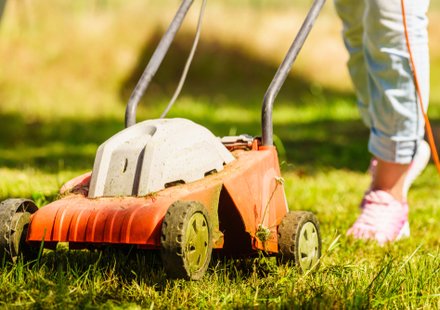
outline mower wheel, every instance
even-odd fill
[[[31,214],[39,210],[32,200],[24,199],[8,199],[0,202],[0,258],[2,262],[4,257],[8,261],[15,262],[19,256],[23,256],[24,259],[29,260],[36,258],[39,251],[26,244],[27,231],[30,220]]]
[[[296,211],[294,212],[288,212],[283,219],[278,227],[278,240],[279,252],[278,259],[280,263],[287,263],[291,261],[303,272],[307,271],[316,265],[321,255],[321,240],[319,224],[314,214],[310,212],[302,211]]]
[[[198,280],[202,278],[206,271],[210,262],[212,250],[212,228],[208,213],[205,208],[201,203],[194,201],[185,202],[183,201],[177,201],[170,206],[166,214],[162,225],[161,236],[161,255],[164,267],[167,274],[170,278],[181,278],[193,280]]]

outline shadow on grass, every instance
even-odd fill
[[[88,250],[47,250],[38,261],[33,261],[28,265],[36,271],[45,266],[52,275],[57,276],[56,273],[63,272],[62,276],[65,276],[82,274],[86,277],[94,278],[104,276],[102,275],[114,276],[126,283],[142,281],[149,286],[153,286],[160,291],[165,291],[170,280],[164,270],[161,256],[159,250],[138,250],[134,246],[120,245],[105,245],[102,249]],[[236,280],[240,279],[245,280],[255,275],[262,277],[266,277],[277,272],[277,263],[275,257],[267,257],[262,254],[254,257],[242,258],[212,259],[207,275],[220,272],[222,277],[226,277],[231,280]],[[66,279],[67,284],[72,279]]]
[[[123,128],[122,120],[108,119],[95,120],[91,121],[72,119],[59,119],[55,121],[40,120],[29,122],[18,114],[0,114],[0,131],[4,134],[0,135],[0,167],[16,168],[33,167],[44,171],[55,172],[61,168],[76,169],[92,169],[94,154],[98,146],[112,135]]]
[[[123,128],[123,115],[119,118],[91,119],[87,120],[68,118],[53,120],[40,120],[29,122],[18,114],[0,114],[0,166],[12,168],[34,167],[44,171],[55,172],[61,169],[91,169],[97,147],[108,138]],[[202,43],[195,59],[182,95],[198,100],[198,95],[209,100],[202,99],[209,105],[208,111],[224,108],[226,112],[239,103],[240,107],[251,110],[258,113],[265,90],[277,68],[237,48],[223,46],[216,43]],[[282,142],[285,149],[285,155],[283,160],[310,173],[325,168],[349,169],[355,171],[365,171],[370,157],[367,151],[368,130],[357,120],[338,120],[328,116],[321,117],[312,120],[280,125],[275,123],[274,132]],[[300,76],[291,76],[287,80],[275,104],[275,110],[280,103],[301,107],[306,107],[307,102],[315,105],[314,109],[318,111],[322,108],[330,109],[338,102],[355,101],[352,94],[326,89],[322,89]],[[191,40],[183,35],[174,43],[162,67],[141,104],[144,108],[172,93],[183,66]],[[216,120],[209,117],[209,112],[200,114],[189,111],[183,116],[203,125],[219,136],[228,135],[231,128],[236,128],[238,134],[243,133],[260,136],[260,122],[255,119],[244,118],[233,121],[229,120]],[[160,33],[157,33],[152,40],[146,43],[135,69],[121,87],[120,94],[126,101],[151,54],[159,39]],[[440,128],[440,121],[433,122],[433,127]]]
[[[27,167],[31,167],[48,172],[56,172],[61,169],[79,170],[92,168],[95,153],[98,146],[112,135],[123,128],[122,121],[114,119],[90,120],[61,119],[57,121],[42,121],[27,123],[20,115],[0,115],[0,132],[5,133],[0,136],[0,167],[4,167],[20,169]],[[358,121],[335,121],[329,119],[309,122],[305,124],[298,124],[275,126],[275,132],[281,140],[286,151],[284,160],[291,164],[305,168],[311,173],[321,168],[341,168],[363,171],[368,161],[366,146],[368,132]],[[235,126],[239,128],[239,133],[260,134],[260,124],[255,121],[244,121],[237,124],[230,121],[218,122],[189,116],[192,120],[205,126],[219,136],[227,135],[230,128]]]
[[[29,167],[48,172],[56,172],[61,169],[80,170],[92,169],[96,148],[108,138],[123,128],[122,120],[111,119],[91,120],[61,119],[57,121],[42,121],[27,123],[21,116],[13,114],[0,115],[0,167],[4,167],[20,169]],[[328,119],[324,119],[299,124],[275,125],[274,131],[282,142],[285,149],[285,157],[281,159],[287,163],[282,164],[283,169],[300,169],[310,174],[320,170],[333,168],[357,171],[365,171],[369,161],[370,156],[367,151],[368,130],[358,121],[344,121]],[[202,124],[219,136],[227,135],[230,128],[236,126],[240,133],[260,134],[260,124],[255,121],[244,120],[238,124],[231,121],[217,121],[188,116],[187,117],[198,123]],[[433,127],[438,133],[440,126],[440,120],[434,120]]]

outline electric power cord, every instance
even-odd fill
[[[436,167],[440,174],[440,162],[431,125],[426,110],[425,112],[423,97],[422,98],[421,88],[419,83],[417,71],[411,46],[407,24],[406,13],[405,1],[401,0],[402,16],[405,36],[407,48],[408,50],[410,63],[417,95],[420,106],[425,122],[426,133],[431,150],[432,157]]]
[[[200,11],[196,32],[192,47],[190,53],[188,57],[178,85],[174,93],[172,98],[163,112],[159,118],[165,118],[165,117],[174,104],[181,91],[191,64],[196,50],[197,48],[200,36],[202,23],[207,0],[203,0]]]

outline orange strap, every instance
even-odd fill
[[[437,169],[440,174],[440,162],[430,122],[424,107],[423,102],[421,91],[414,59],[412,52],[408,31],[406,16],[404,0],[401,0],[402,14],[406,43],[409,55],[414,81],[415,86],[420,105],[424,117],[425,123],[426,133],[431,150],[431,154]]]

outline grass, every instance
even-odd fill
[[[330,6],[326,10],[318,21],[276,103],[274,120],[287,198],[291,209],[314,211],[320,220],[324,251],[319,269],[307,274],[301,274],[266,257],[244,260],[214,260],[205,278],[199,282],[167,281],[156,253],[95,252],[58,250],[44,252],[38,263],[10,265],[3,263],[0,269],[0,308],[323,308],[415,308],[438,309],[440,305],[440,260],[438,230],[440,180],[432,164],[415,183],[409,197],[412,234],[410,239],[382,247],[372,243],[356,242],[345,237],[345,231],[356,217],[359,200],[370,181],[366,171],[370,159],[366,148],[369,133],[360,122],[344,66],[345,54],[339,38],[339,25]],[[31,197],[41,206],[57,198],[58,188],[69,179],[91,169],[96,148],[110,136],[123,128],[124,105],[177,2],[114,1],[45,2],[37,5],[24,1],[8,2],[0,28],[0,57],[1,61],[0,90],[0,198]],[[303,10],[295,10],[285,1],[263,1],[229,1],[227,5],[210,1],[201,43],[182,95],[169,116],[188,118],[202,124],[219,136],[239,133],[260,134],[260,106],[263,95],[289,42]],[[186,24],[140,107],[139,119],[155,118],[161,112],[174,88],[188,50],[195,20],[194,14]],[[440,52],[437,19],[432,18],[431,31],[432,51],[432,92],[430,113],[436,132],[440,127],[440,94],[435,86],[440,79]],[[440,13],[434,4],[431,14],[434,18]]]
[[[134,254],[130,256],[109,252],[96,253],[86,252],[65,252],[61,250],[45,254],[38,265],[26,265],[19,263],[13,267],[3,267],[0,278],[2,302],[5,307],[68,307],[91,308],[104,307],[209,308],[292,307],[311,308],[325,307],[344,308],[436,308],[438,304],[438,276],[439,252],[430,252],[424,244],[414,248],[409,241],[379,249],[375,245],[349,242],[336,238],[326,238],[327,247],[319,269],[309,274],[299,274],[295,269],[276,265],[274,261],[263,257],[258,259],[215,261],[206,276],[199,282],[171,281],[167,280],[155,255]]]

